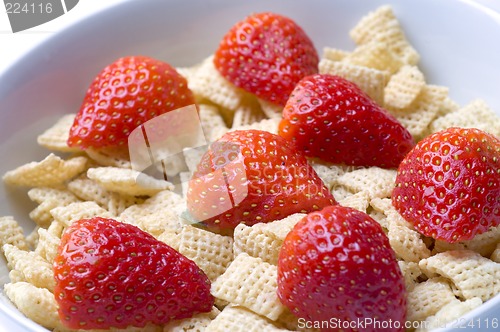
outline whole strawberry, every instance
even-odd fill
[[[383,331],[403,331],[406,315],[406,291],[403,277],[387,237],[379,224],[366,214],[354,209],[337,205],[327,207],[320,211],[310,213],[299,222],[286,237],[279,255],[278,268],[278,296],[281,302],[291,310],[297,317],[313,322],[332,322],[331,329],[323,328],[322,331],[337,331],[335,324],[364,321],[368,319],[376,319],[382,322],[392,321],[392,327]],[[359,331],[359,324],[354,324],[342,331]],[[376,325],[369,325],[362,331],[379,331]]]
[[[500,224],[500,139],[478,129],[450,128],[426,137],[408,154],[399,167],[395,187],[392,196],[392,203],[405,219],[412,223],[416,229],[425,235],[449,242],[454,242],[472,239],[476,235]]]
[[[296,86],[283,111],[283,118],[279,126],[279,135],[291,141],[308,156],[316,157],[328,162],[360,166],[375,166],[387,168],[396,168],[407,153],[415,144],[411,134],[391,115],[372,100],[355,84],[341,77],[325,74],[317,74],[303,78]]]
[[[77,146],[83,149],[91,147],[96,148],[126,146],[129,134],[138,126],[157,116],[184,106],[195,104],[192,92],[188,89],[186,79],[176,72],[176,70],[167,63],[146,56],[130,56],[118,59],[100,72],[87,90],[84,100],[71,128],[68,146]]]
[[[91,219],[84,219],[73,223],[63,235],[57,256],[54,262],[54,272],[56,283],[54,294],[59,306],[59,314],[64,326],[75,329],[107,329],[111,327],[122,328],[129,326],[143,327],[148,322],[160,325],[174,319],[190,317],[199,312],[207,312],[211,310],[214,300],[210,292],[210,283],[207,277],[196,264],[173,249],[137,227],[110,219],[96,217]]]
[[[332,195],[303,155],[286,140],[279,136],[265,131],[253,130],[241,130],[228,133],[212,144],[201,160],[189,184],[187,195],[187,207],[192,216],[212,230],[223,233],[229,233],[240,223],[251,225],[261,222],[268,222],[284,218],[293,213],[314,211],[336,203]]]
[[[214,56],[214,65],[223,76],[235,85],[267,101],[283,106],[295,85],[302,77],[318,72],[319,57],[313,43],[301,27],[288,17],[268,12],[251,15],[234,25],[223,38]]]

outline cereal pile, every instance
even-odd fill
[[[136,181],[140,173],[132,169],[130,161],[108,149],[81,149],[67,146],[68,136],[75,114],[67,114],[38,137],[38,144],[52,151],[44,160],[27,164],[6,173],[3,178],[6,185],[29,187],[28,197],[38,205],[28,216],[38,225],[32,234],[25,236],[15,219],[9,216],[0,217],[0,243],[10,269],[10,282],[4,286],[4,292],[17,308],[30,319],[52,331],[71,331],[60,322],[53,292],[55,285],[52,266],[63,231],[76,220],[98,216],[110,218],[137,226],[192,260],[204,271],[212,283],[211,290],[216,299],[213,310],[187,319],[171,321],[166,327],[149,325],[144,328],[111,329],[115,331],[265,331],[308,330],[277,298],[277,265],[279,251],[287,234],[304,215],[299,213],[271,223],[237,226],[232,236],[223,236],[190,225],[183,218],[186,204],[184,196],[175,191],[172,183],[142,174],[142,181]],[[340,204],[365,212],[381,224],[399,261],[408,293],[407,321],[411,323],[408,330],[422,331],[454,320],[500,293],[500,227],[495,227],[469,240],[452,244],[420,235],[392,206],[390,199],[396,176],[396,170],[374,167],[366,168],[327,164],[316,160],[311,164]],[[319,72],[341,76],[355,83],[374,100],[392,113],[417,141],[434,132],[454,126],[478,128],[500,137],[500,119],[483,100],[474,100],[462,107],[450,98],[446,87],[428,84],[418,66],[419,55],[407,40],[391,8],[383,6],[365,16],[349,33],[357,46],[352,52],[326,47],[319,64]],[[177,69],[186,79],[197,100],[201,122],[207,138],[214,141],[229,131],[241,129],[257,129],[277,133],[282,109],[235,87],[221,76],[210,57],[197,66]],[[180,174],[180,179],[189,179],[201,156],[193,151],[185,151],[186,168]]]

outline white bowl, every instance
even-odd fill
[[[429,83],[449,86],[451,98],[463,105],[476,98],[483,98],[500,116],[500,101],[498,90],[500,83],[500,67],[497,62],[500,51],[500,14],[472,1],[442,0],[377,0],[363,1],[341,0],[277,0],[271,1],[191,0],[143,1],[127,2],[95,15],[56,35],[21,59],[0,78],[0,174],[29,161],[42,159],[48,152],[36,146],[36,136],[51,124],[60,114],[77,111],[86,89],[93,78],[101,68],[121,56],[142,54],[164,60],[176,66],[185,66],[197,63],[215,50],[222,35],[236,22],[252,12],[273,11],[289,16],[296,20],[312,38],[319,51],[326,45],[351,50],[354,46],[347,33],[363,15],[383,4],[391,3],[403,26],[408,39],[421,54],[420,66],[425,73]],[[34,206],[26,197],[25,190],[13,190],[0,185],[0,215],[14,215],[28,233],[33,227],[27,214]],[[0,293],[0,320],[7,331],[47,331],[22,316],[10,303],[4,295]],[[464,317],[486,319],[500,316],[500,298],[498,296]],[[0,257],[0,286],[8,281],[8,271],[4,260]]]

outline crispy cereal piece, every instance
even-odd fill
[[[341,61],[360,66],[362,66],[388,72],[392,75],[399,70],[403,65],[402,61],[386,42],[381,42],[374,40],[367,43],[362,44],[355,48],[353,52],[344,57]]]
[[[412,224],[405,220],[393,206],[390,198],[375,198],[370,201],[370,206],[377,212],[383,213],[387,217],[382,219],[377,220],[381,224],[383,228],[388,229],[395,226],[400,226],[408,228],[413,230],[414,228]]]
[[[407,262],[418,262],[422,259],[430,257],[430,251],[423,241],[420,233],[406,227],[397,225],[390,225],[388,231],[388,236],[390,244],[397,256]]]
[[[46,229],[42,228],[38,229],[39,239],[35,251],[35,253],[51,264],[53,263],[58,251],[59,244],[61,239],[58,237],[52,234]]]
[[[25,282],[17,282],[15,283],[9,283],[4,285],[5,294],[24,315],[36,323],[41,325],[49,329],[55,328],[61,326],[57,310],[57,304],[53,294],[45,288],[36,287],[35,285]]]
[[[241,106],[235,111],[234,116],[232,120],[232,128],[237,128],[243,126],[250,125],[256,122],[263,120],[266,116],[260,106],[259,101],[255,100],[255,102],[250,102],[246,104]],[[279,111],[279,116],[281,119],[281,108]]]
[[[395,109],[404,109],[410,106],[420,93],[425,85],[425,79],[423,73],[415,66],[404,65],[406,66],[401,67],[398,72],[392,75],[384,90],[384,106]]]
[[[484,100],[478,99],[471,102],[465,106],[455,111],[438,118],[432,122],[430,128],[431,132],[435,132],[443,130],[450,127],[477,128],[490,133],[499,137],[500,135],[500,118],[489,106]]]
[[[338,203],[343,206],[350,207],[363,212],[366,212],[369,205],[369,195],[366,191],[362,191],[355,194],[345,198],[339,201]]]
[[[480,254],[485,257],[489,257],[497,247],[497,244],[500,243],[500,226],[490,228],[487,232],[480,234],[476,235],[473,239],[459,242],[455,243],[449,243],[445,241],[440,240],[436,240],[434,245],[433,252],[436,253],[452,250],[461,250],[465,249],[474,251]]]
[[[183,150],[185,161],[189,171],[189,177],[191,177],[191,174],[195,172],[203,155],[206,153],[207,149],[208,148],[204,146],[202,147],[185,149]]]
[[[256,313],[275,321],[285,309],[277,297],[277,267],[271,264],[265,262],[259,258],[252,257],[245,253],[241,253],[234,260],[227,269],[212,285],[212,294],[216,297],[229,302],[246,307]]]
[[[200,120],[206,140],[210,142],[215,140],[219,137],[215,137],[222,128],[226,128],[228,130],[227,126],[219,110],[216,106],[212,105],[204,104],[199,104],[198,107]]]
[[[24,235],[24,231],[15,219],[11,216],[0,217],[0,248],[2,248],[5,244],[9,244],[14,246],[21,250],[28,250],[29,246]]]
[[[177,251],[179,251],[181,237],[180,236],[180,231],[167,228],[162,233],[157,236],[156,235],[157,240],[163,242],[173,248]]]
[[[47,228],[54,219],[50,211],[55,208],[66,206],[80,200],[72,193],[65,189],[60,189],[45,187],[41,187],[39,188],[33,188],[28,191],[28,195],[31,200],[39,204],[29,215],[32,220],[40,227]]]
[[[281,120],[281,118],[272,118],[268,119],[265,119],[255,122],[251,124],[233,128],[232,127],[231,131],[238,130],[249,130],[251,129],[267,131],[276,134],[278,133],[278,126]]]
[[[405,286],[407,290],[408,291],[412,290],[415,286],[417,283],[418,279],[422,274],[422,272],[419,267],[418,265],[419,264],[414,262],[398,261],[398,264],[401,271],[403,275],[405,282]]]
[[[315,171],[322,180],[326,186],[330,191],[336,185],[338,185],[338,178],[346,172],[346,168],[342,166],[338,165],[328,165],[318,161],[310,161],[311,164]]]
[[[21,250],[16,247],[9,244],[3,245],[3,250],[8,263],[9,268],[20,271],[24,275],[24,279],[37,287],[47,288],[48,290],[53,291],[55,285],[55,281],[53,276],[52,265],[34,252],[30,251]]]
[[[324,47],[323,49],[322,58],[327,59],[333,61],[340,61],[350,54],[350,52],[348,51],[330,47]]]
[[[70,147],[67,143],[69,136],[70,129],[73,124],[76,114],[66,114],[59,119],[53,126],[37,137],[37,141],[39,145],[46,148],[50,150],[62,152],[77,152],[82,151],[77,147]]]
[[[167,229],[171,229],[176,231],[180,231],[182,227],[182,221],[180,217],[181,212],[185,210],[185,201],[181,196],[171,191],[166,190],[158,193],[140,204],[136,204],[129,207],[120,214],[120,219],[128,223],[133,224],[150,233],[156,237],[163,233]]]
[[[258,224],[261,229],[271,233],[278,239],[283,241],[291,230],[292,230],[297,223],[307,215],[304,213],[294,213],[282,219],[278,220],[268,223],[264,223]]]
[[[395,184],[395,180],[397,172],[394,170],[383,169],[378,167],[371,167],[369,168],[361,168],[345,173],[338,178],[338,183],[353,192],[364,192],[368,195],[368,199],[390,197],[393,188]]]
[[[98,149],[92,148],[86,148],[85,152],[91,160],[101,166],[107,166],[125,168],[131,168],[130,156],[126,147],[122,148],[114,148],[102,148]]]
[[[407,296],[407,321],[420,321],[436,313],[445,305],[456,299],[454,294],[447,280],[441,277],[437,277],[426,280],[428,281],[417,284],[410,290]]]
[[[337,202],[344,200],[353,195],[354,195],[354,193],[344,186],[338,185],[334,185],[331,190],[331,192]]]
[[[491,260],[497,263],[500,263],[500,242],[499,242],[496,247],[496,248],[493,252],[490,257]]]
[[[105,189],[95,181],[84,177],[80,177],[69,182],[67,188],[76,196],[85,201],[93,201],[103,208],[109,211],[113,216],[117,216],[127,208],[135,204],[143,202],[143,199],[132,196],[119,194]]]
[[[261,224],[257,224],[251,227],[240,223],[234,230],[234,252],[235,256],[245,253],[253,257],[257,257],[270,264],[277,265],[279,252],[284,240],[279,239],[269,231],[262,229]]]
[[[58,207],[51,210],[50,212],[56,222],[68,227],[74,222],[81,219],[85,219],[99,216],[105,218],[112,218],[115,216],[107,210],[103,208],[96,203],[92,201],[88,201],[84,202],[80,202],[72,203],[66,206]]]
[[[223,331],[240,332],[263,332],[288,331],[288,330],[277,327],[269,320],[241,306],[226,306],[222,312],[210,323],[204,331],[207,332],[219,332]]]
[[[211,312],[205,313],[201,313],[197,314],[192,317],[178,320],[173,320],[167,324],[163,328],[163,332],[201,332],[205,331],[207,327],[221,312],[215,307],[213,307]]]
[[[153,195],[162,190],[172,190],[173,186],[170,182],[154,178],[148,175],[135,170],[113,167],[98,167],[96,168],[91,168],[87,170],[87,177],[95,181],[105,189],[114,192],[121,194],[136,196],[140,196],[142,195],[149,196]]]
[[[414,65],[418,63],[420,56],[407,40],[401,27],[390,5],[384,5],[364,16],[350,32],[350,36],[354,40],[356,44],[360,45],[375,41],[388,45],[392,51],[396,54],[402,63],[407,64]]]
[[[59,185],[75,177],[86,169],[88,159],[84,157],[76,157],[64,160],[52,153],[40,162],[31,162],[21,166],[4,174],[3,179],[6,184],[19,186],[36,187],[44,187],[42,186],[53,187]]]
[[[283,107],[279,105],[269,102],[259,98],[257,98],[258,102],[259,103],[263,113],[270,119],[281,119],[282,115]]]
[[[228,236],[224,236],[207,231],[189,225],[182,228],[180,235],[180,239],[179,252],[195,262],[205,273],[212,282],[220,276],[227,268],[233,259],[233,239]]]
[[[429,277],[439,275],[449,279],[455,288],[456,295],[463,299],[470,299],[474,297],[479,297],[485,302],[500,292],[500,264],[483,257],[475,252],[467,250],[454,250],[440,253],[420,261],[419,265],[422,271]]]
[[[247,93],[243,90],[238,88],[224,78],[215,67],[213,63],[213,56],[210,56],[202,62],[199,68],[191,75],[188,85],[198,100],[207,100],[229,110],[234,112],[242,103],[247,96]]]
[[[389,79],[390,75],[389,72],[352,64],[345,62],[337,61],[333,61],[326,59],[322,59],[319,63],[319,72],[322,74],[328,74],[340,76],[355,83],[379,105],[383,105],[384,97],[384,88]]]

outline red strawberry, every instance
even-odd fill
[[[449,242],[454,242],[471,239],[477,234],[481,234],[490,228],[500,224],[500,140],[494,136],[477,129],[449,128],[426,137],[408,154],[399,167],[395,187],[392,196],[392,203],[405,219],[412,223],[416,229],[425,235]]]
[[[84,149],[90,147],[99,148],[106,147],[127,146],[128,135],[138,126],[157,116],[181,107],[194,104],[195,102],[192,92],[187,88],[187,81],[168,64],[158,60],[143,56],[132,56],[119,59],[102,70],[94,80],[87,91],[83,103],[71,129],[68,141],[68,146],[78,146]]]
[[[376,319],[382,322],[392,321],[394,328],[383,331],[404,331],[406,312],[406,291],[403,277],[387,237],[379,224],[366,214],[355,209],[338,205],[327,207],[320,211],[310,213],[299,222],[286,237],[279,255],[278,268],[278,296],[281,302],[291,310],[295,315],[308,321],[321,322],[345,323],[354,322],[355,324],[341,331],[379,331],[378,327],[373,325],[358,329],[356,323],[365,319]],[[322,331],[336,331],[340,329],[326,329]]]
[[[223,38],[214,56],[214,65],[224,77],[235,85],[263,99],[276,104],[284,105],[295,85],[302,77],[318,72],[318,66],[319,58],[316,50],[312,42],[302,28],[289,18],[268,12],[251,15],[234,25]]]
[[[201,160],[189,184],[187,195],[188,210],[195,219],[202,222],[210,229],[224,233],[231,232],[240,222],[249,225],[281,219],[293,213],[314,211],[336,203],[332,195],[303,155],[295,149],[288,141],[277,135],[265,131],[253,130],[231,131],[212,144]]]
[[[62,321],[67,327],[77,329],[107,329],[111,327],[122,328],[129,326],[143,327],[146,323],[163,324],[170,320],[190,317],[197,312],[207,312],[211,310],[214,300],[210,292],[210,283],[207,277],[197,265],[167,245],[157,240],[149,234],[132,225],[123,223],[111,219],[97,218],[85,219],[73,223],[63,235],[54,266],[56,285],[54,293],[59,306],[59,314]]]
[[[411,135],[395,118],[369,98],[362,90],[353,83],[340,77],[324,74],[317,74],[303,78],[295,88],[286,104],[283,113],[283,118],[279,126],[279,134],[286,139],[292,140],[299,149],[303,151],[307,156],[316,157],[329,162],[360,166],[377,166],[387,168],[397,167],[406,154],[415,144]]]

